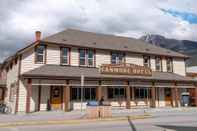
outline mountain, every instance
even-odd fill
[[[189,66],[197,66],[197,42],[195,41],[184,40],[180,40],[165,38],[164,36],[158,35],[151,34],[147,35],[140,37],[140,39],[145,41],[151,44],[165,48],[178,52],[185,54],[191,57],[190,58],[190,60],[189,58],[186,62],[188,67]]]

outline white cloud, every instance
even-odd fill
[[[182,0],[180,3],[180,0],[46,0],[42,1],[38,0],[31,0],[20,2],[16,6],[17,0],[15,0],[14,7],[10,6],[11,2],[0,4],[4,6],[4,11],[1,11],[0,18],[4,16],[5,18],[0,24],[0,34],[1,32],[0,40],[4,42],[0,46],[11,45],[6,48],[11,52],[10,46],[15,47],[14,49],[22,47],[25,43],[25,41],[29,41],[34,39],[34,30],[41,30],[45,36],[65,29],[66,28],[76,28],[84,30],[128,36],[133,37],[138,37],[145,34],[150,33],[164,35],[168,37],[180,39],[184,39],[197,40],[196,33],[197,35],[197,25],[192,25],[177,18],[165,14],[158,9],[161,8],[169,9],[171,8],[183,11],[197,12],[197,0]],[[5,57],[4,53],[0,53],[1,58]]]

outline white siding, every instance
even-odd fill
[[[143,56],[139,54],[127,53],[126,54],[126,63],[130,63],[143,66]]]
[[[43,86],[41,89],[41,96],[40,109],[42,111],[46,111],[47,107],[47,102],[50,98],[50,86]]]
[[[71,65],[74,66],[78,66],[79,64],[79,57],[78,48],[73,47],[72,49],[71,47],[71,54],[70,52],[71,58]]]
[[[151,57],[150,60],[151,68],[154,72],[155,70],[155,57]]]
[[[37,110],[38,108],[38,94],[39,90],[38,86],[33,86],[32,89],[32,97],[30,97],[30,111],[33,112]]]
[[[28,71],[39,67],[43,65],[44,64],[35,64],[35,54],[34,49],[35,48],[31,49],[30,50],[23,53],[21,63],[21,74],[23,74],[23,73]]]
[[[110,51],[100,50],[96,50],[96,67],[98,67],[102,64],[110,64],[111,62],[111,55]]]
[[[174,73],[178,73],[177,74],[185,76],[186,75],[185,68],[185,63],[184,59],[178,58],[174,58],[173,61],[173,69]]]
[[[59,65],[60,63],[60,47],[56,46],[47,46],[47,62],[46,60],[47,64],[55,64]]]
[[[27,88],[26,90],[27,85],[27,81],[22,80],[24,81],[20,80],[19,95],[18,110],[20,112],[25,112],[26,108],[26,102]]]
[[[18,65],[19,67],[19,62],[16,63],[18,64],[13,64],[12,68],[8,70],[10,71],[7,72],[7,78],[8,78],[6,82],[8,91],[7,92],[7,97],[5,98],[5,102],[12,108],[12,112],[13,114],[15,110],[16,94],[17,93],[13,94],[12,98],[13,98],[11,102],[10,99],[10,93],[11,85],[15,85],[13,87],[14,92],[16,92],[17,88],[18,72],[18,67],[19,69]]]
[[[166,59],[164,57],[162,60],[162,68],[163,72],[167,72],[167,70]]]

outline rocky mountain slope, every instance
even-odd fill
[[[182,53],[183,53],[190,56],[191,57],[188,61],[187,59],[187,65],[190,66],[197,66],[197,42],[195,41],[183,40],[179,40],[166,38],[163,36],[159,35],[155,35],[151,34],[152,35],[148,35],[140,37],[140,39],[157,46],[159,46],[176,51]]]

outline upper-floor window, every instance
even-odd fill
[[[155,67],[156,71],[162,71],[162,62],[161,57],[156,57],[155,60]]]
[[[150,68],[151,64],[150,66],[150,56],[144,56],[143,58],[144,66]]]
[[[173,72],[173,63],[172,58],[167,58],[166,60],[167,72]]]
[[[70,61],[69,56],[70,58],[69,54],[70,56],[70,48],[62,47],[61,50],[61,64],[64,65],[69,65]]]
[[[121,52],[112,52],[111,55],[111,64],[118,64],[125,63],[125,53]]]
[[[46,58],[45,54],[45,50],[46,46],[44,45],[38,45],[37,47],[36,45],[35,52],[35,62],[38,63],[45,63],[45,56]]]
[[[95,62],[95,54],[94,50],[90,49],[79,49],[79,65],[81,66],[85,66],[92,67],[96,65],[94,64]]]

